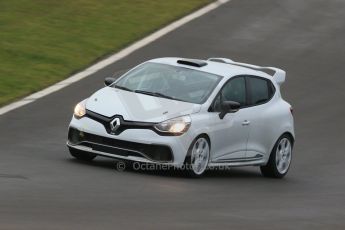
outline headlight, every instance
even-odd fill
[[[186,132],[189,128],[191,124],[191,120],[190,116],[181,116],[183,117],[179,117],[175,118],[159,123],[154,126],[156,130],[157,130],[164,133],[168,133],[174,135],[180,135]]]
[[[82,117],[86,114],[86,100],[84,100],[82,101],[75,106],[74,111],[74,116],[78,119]]]

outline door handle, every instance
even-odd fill
[[[246,126],[250,124],[250,121],[246,120],[245,119],[242,123],[243,126]]]

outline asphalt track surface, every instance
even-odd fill
[[[345,1],[329,0],[312,0],[308,1],[292,0],[277,1],[271,0],[252,1],[248,0],[234,0],[207,14],[187,24],[114,64],[79,82],[0,117],[0,229],[138,229],[163,229],[190,228],[209,229],[217,227],[228,229],[345,229],[345,124],[344,119],[345,73]],[[281,180],[263,178],[256,167],[238,168],[220,172],[208,172],[203,179],[188,179],[175,172],[125,170],[121,172],[115,170],[115,160],[100,157],[90,164],[78,162],[70,157],[65,144],[68,124],[75,104],[102,86],[104,78],[119,70],[129,68],[147,59],[164,56],[178,56],[198,58],[221,56],[255,64],[277,66],[287,70],[287,81],[283,88],[283,96],[294,105],[297,140],[291,169],[286,178]]]

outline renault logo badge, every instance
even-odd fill
[[[119,118],[116,118],[110,122],[110,126],[112,134],[113,132],[114,134],[119,127],[120,127],[121,123]]]

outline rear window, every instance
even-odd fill
[[[264,103],[270,100],[272,97],[274,93],[274,87],[270,81],[262,78],[254,77],[249,77],[247,78],[248,88],[248,92],[250,96],[248,104],[251,105],[255,105]]]

